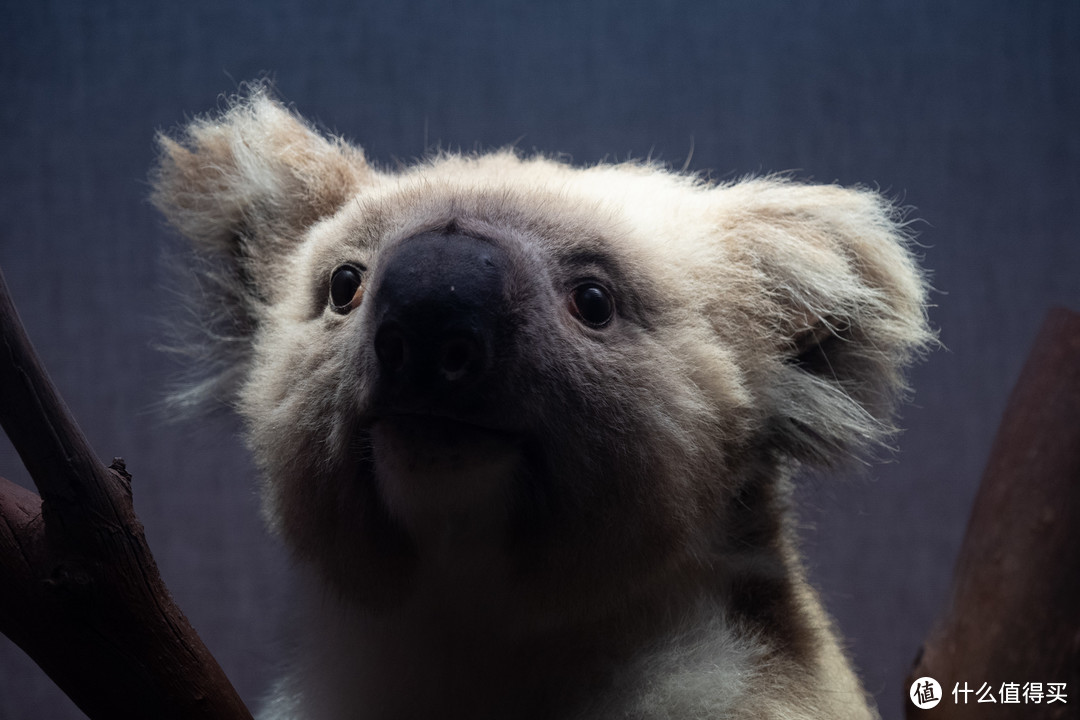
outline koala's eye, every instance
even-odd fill
[[[606,326],[612,319],[615,308],[614,301],[607,289],[596,283],[585,283],[574,288],[568,299],[569,308],[572,314],[579,320],[590,327],[599,328]]]
[[[348,312],[359,305],[363,297],[362,278],[362,271],[354,265],[343,265],[334,270],[330,283],[330,304],[335,311],[343,314]]]

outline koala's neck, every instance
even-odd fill
[[[820,640],[814,626],[819,625],[820,606],[807,582],[795,535],[796,522],[791,505],[791,469],[775,462],[762,462],[759,467],[767,469],[748,476],[727,507],[724,523],[724,544],[717,554],[720,568],[715,577],[715,594],[722,600],[726,614],[743,627],[765,639],[787,657],[805,660]]]
[[[307,624],[294,690],[321,711],[312,717],[417,718],[544,718],[561,716],[589,690],[610,685],[610,673],[617,665],[609,655],[622,653],[611,648],[612,627],[581,624],[544,630],[530,625],[505,605],[505,589],[477,580],[480,593],[451,589],[438,578],[427,579],[432,584],[405,606],[387,614],[374,614],[317,590],[306,598],[304,617]]]
[[[820,610],[805,584],[781,516],[787,498],[784,486],[764,478],[745,484],[710,563],[676,571],[643,586],[639,594],[590,614],[566,607],[565,620],[543,619],[523,610],[499,553],[484,553],[485,541],[448,530],[445,536],[429,538],[429,562],[419,569],[408,601],[389,612],[376,612],[354,605],[313,582],[302,616],[307,623],[299,674],[293,680],[308,703],[330,703],[318,717],[363,717],[450,717],[448,708],[456,708],[462,718],[563,716],[567,708],[601,695],[619,695],[642,661],[685,669],[686,659],[708,647],[721,647],[726,672],[741,678],[767,655],[793,660],[815,641],[812,625]],[[745,637],[756,637],[754,652],[740,650]],[[710,656],[708,673],[717,660]],[[384,710],[370,715],[373,706]]]

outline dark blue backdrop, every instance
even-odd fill
[[[360,143],[381,164],[409,160],[435,145],[471,149],[506,145],[568,154],[580,163],[649,155],[682,166],[720,178],[787,170],[813,180],[876,185],[917,208],[926,265],[934,271],[934,321],[948,350],[936,353],[913,374],[917,392],[895,460],[851,481],[806,483],[805,531],[814,575],[887,719],[901,717],[905,672],[944,599],[951,567],[996,422],[1042,315],[1053,303],[1080,307],[1080,7],[1074,0],[825,2],[809,1],[532,2],[400,0],[391,4],[295,1],[77,2],[1,0],[0,25],[0,262],[37,348],[101,456],[123,455],[135,477],[136,502],[167,583],[245,697],[254,702],[273,672],[276,630],[287,583],[281,550],[260,530],[250,465],[229,422],[167,426],[153,410],[170,367],[152,345],[172,298],[160,288],[164,229],[146,201],[153,132],[209,108],[242,80],[269,74],[301,112]],[[0,718],[77,718],[79,714],[19,650],[0,637]],[[7,443],[0,444],[0,473],[27,481]]]

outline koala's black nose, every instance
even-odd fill
[[[373,341],[383,390],[397,399],[426,403],[446,401],[460,390],[476,385],[491,371],[495,350],[505,329],[507,315],[506,274],[508,259],[504,251],[489,241],[459,234],[425,233],[402,241],[380,265],[373,285],[375,330]]]

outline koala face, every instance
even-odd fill
[[[334,581],[360,597],[406,592],[418,562],[440,551],[452,552],[456,563],[495,553],[530,603],[576,596],[610,598],[617,588],[601,586],[666,582],[709,543],[731,482],[725,468],[751,420],[749,393],[734,355],[687,305],[697,302],[691,288],[674,284],[675,270],[640,271],[666,260],[648,244],[663,239],[611,224],[613,209],[587,196],[567,213],[558,194],[574,176],[562,167],[503,155],[467,161],[449,160],[356,198],[307,231],[283,267],[277,293],[254,339],[252,370],[240,393],[240,410],[249,423],[253,447],[267,477],[268,511],[275,525]],[[546,172],[554,175],[549,189],[534,179]]]
[[[441,155],[395,174],[374,170],[355,147],[320,135],[258,90],[217,117],[193,122],[179,140],[164,139],[154,201],[192,242],[201,267],[214,372],[192,394],[231,398],[247,422],[251,447],[264,475],[265,512],[272,526],[341,593],[376,607],[400,605],[434,572],[499,579],[501,590],[537,613],[589,613],[645,595],[697,592],[734,549],[779,543],[777,484],[798,463],[830,464],[885,437],[904,365],[927,341],[923,281],[906,249],[895,209],[872,192],[801,185],[773,177],[715,187],[644,164],[604,165],[582,169],[507,152],[478,156]]]

